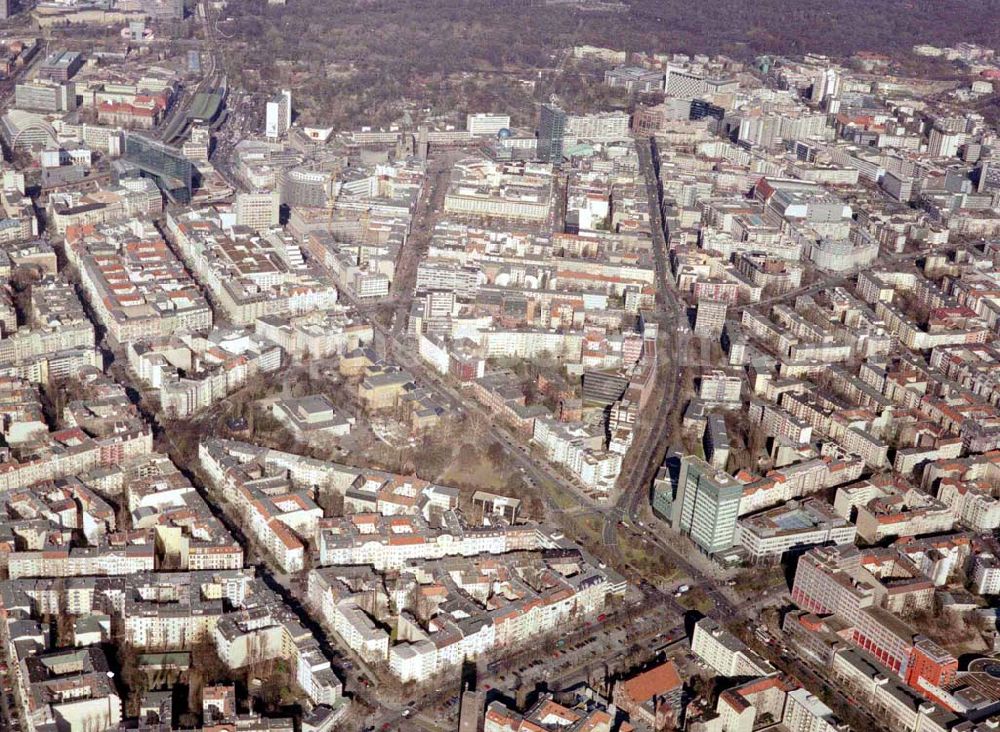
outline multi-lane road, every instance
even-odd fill
[[[656,390],[617,492],[610,504],[594,501],[525,446],[479,404],[468,399],[415,356],[415,350],[403,333],[415,283],[416,267],[432,236],[433,212],[440,209],[451,166],[441,160],[430,163],[427,183],[417,204],[412,231],[397,263],[397,277],[388,303],[395,313],[391,323],[372,321],[394,359],[431,387],[451,410],[481,415],[487,435],[502,446],[509,464],[519,470],[536,488],[553,519],[565,512],[599,516],[602,521],[601,540],[619,561],[615,564],[626,564],[618,542],[628,542],[659,553],[691,584],[699,587],[712,605],[707,613],[725,624],[738,620],[755,620],[761,607],[775,600],[762,597],[750,603],[738,603],[687,553],[688,544],[665,541],[661,535],[641,523],[649,488],[667,448],[671,418],[682,405],[682,359],[677,357],[678,337],[688,332],[686,305],[669,276],[666,237],[660,207],[660,187],[654,160],[655,151],[648,141],[636,141],[647,186],[658,292],[655,311],[643,315],[659,326],[658,356],[661,361]],[[672,595],[648,585],[642,590],[648,600],[679,619],[687,612]],[[814,292],[847,281],[845,276],[829,276],[795,291],[760,302],[762,306],[799,294]],[[432,728],[431,719],[420,712],[441,703],[441,695],[429,695],[415,704],[413,722],[424,728]],[[380,726],[400,717],[401,704],[379,698],[382,710],[372,721]],[[602,654],[594,654],[579,665],[560,672],[566,678],[602,662]],[[342,296],[362,311],[371,310],[370,303],[354,301],[346,290]],[[352,689],[365,699],[365,688]]]
[[[390,301],[394,308],[391,332],[396,339],[402,336],[413,300],[418,265],[428,248],[432,237],[435,220],[435,212],[442,210],[450,178],[452,164],[459,151],[449,151],[431,159],[428,164],[425,184],[416,205],[406,243],[402,248],[397,259],[390,291]]]

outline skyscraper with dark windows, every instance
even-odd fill
[[[725,109],[719,106],[702,99],[692,99],[689,117],[692,120],[699,120],[708,117],[712,117],[721,121],[725,115]]]
[[[153,178],[162,191],[170,198],[180,203],[189,203],[196,184],[196,171],[192,162],[186,158],[176,149],[134,133],[127,133],[123,159],[137,167],[144,176]]]
[[[566,123],[566,113],[557,106],[550,104],[544,104],[541,109],[538,130],[537,152],[539,160],[557,165],[561,164],[563,156],[563,147]]]

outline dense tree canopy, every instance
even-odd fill
[[[904,56],[915,43],[953,44],[965,40],[1000,46],[1000,5],[994,0],[940,0],[936,2],[903,2],[884,0],[700,0],[632,0],[624,13],[593,12],[574,7],[502,0],[491,2],[459,2],[452,0],[385,1],[289,0],[286,6],[269,6],[262,0],[229,5],[233,19],[222,24],[227,41],[226,69],[249,88],[268,92],[280,83],[297,87],[306,117],[338,125],[363,119],[380,125],[396,119],[406,108],[430,108],[431,112],[490,107],[529,110],[532,102],[559,91],[552,70],[561,49],[584,43],[634,51],[726,53],[744,59],[760,53],[825,53],[844,56],[862,49]],[[581,89],[600,78],[576,76],[569,83]],[[595,104],[606,107],[622,101],[598,94]]]

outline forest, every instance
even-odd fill
[[[306,122],[387,124],[409,109],[442,114],[459,108],[476,109],[501,108],[528,113],[535,101],[560,91],[559,51],[580,43],[644,52],[725,53],[744,60],[760,54],[823,53],[843,57],[861,49],[905,57],[916,42],[946,45],[964,41],[1000,46],[1000,4],[995,0],[940,0],[933,2],[878,0],[700,0],[632,0],[624,13],[592,12],[565,5],[554,6],[516,0],[415,0],[405,3],[382,0],[289,0],[285,6],[269,6],[262,0],[229,5],[230,19],[219,24],[226,39],[226,70],[248,90],[265,92],[285,83],[299,90],[299,100],[314,102],[300,108]],[[600,85],[600,75],[567,74],[575,86]],[[598,92],[596,105],[606,108],[626,101]]]

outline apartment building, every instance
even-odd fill
[[[578,707],[570,708],[557,703],[546,693],[522,715],[504,705],[501,701],[494,701],[490,703],[482,720],[477,719],[470,721],[468,728],[469,732],[480,729],[484,732],[531,732],[556,724],[562,726],[567,725],[591,732],[612,732],[614,720],[607,710],[601,708],[585,710]],[[466,726],[462,725],[459,732],[466,732]],[[463,720],[466,720],[463,701]],[[482,726],[477,726],[481,720]]]
[[[241,329],[211,330],[206,336],[186,335],[155,338],[129,343],[127,350],[129,366],[139,378],[158,391],[162,410],[173,417],[186,417],[222,399],[245,384],[256,374],[278,371],[282,363],[282,352],[280,348],[258,338],[248,331]]]
[[[835,497],[834,508],[841,517],[854,520],[858,528],[858,535],[871,545],[891,536],[917,536],[950,530],[956,520],[952,510],[944,504],[930,496],[889,476],[871,479],[839,488]]]
[[[128,181],[126,186],[114,186],[87,192],[55,192],[49,196],[48,205],[49,219],[57,236],[65,236],[70,226],[84,227],[116,222],[138,217],[154,217],[160,214],[163,208],[163,197],[153,180],[137,178]]]
[[[223,230],[219,220],[200,211],[182,211],[167,213],[166,229],[171,240],[196,278],[209,291],[214,307],[221,310],[233,324],[250,325],[258,318],[269,315],[299,315],[317,310],[333,308],[337,301],[337,290],[332,282],[303,263],[302,252],[291,238],[280,232],[271,232],[261,235],[246,229]]]
[[[726,320],[727,302],[710,299],[699,298],[697,307],[694,332],[699,335],[709,337],[717,337],[721,335]]]
[[[710,618],[703,618],[695,623],[691,643],[691,650],[718,674],[726,677],[767,676],[777,673],[770,663],[751,650],[736,637],[720,626],[718,622]]]
[[[668,723],[679,724],[683,719],[683,703],[684,685],[677,668],[672,661],[667,661],[630,678],[617,682],[612,693],[612,701],[635,723],[642,724],[652,729],[663,729]]]
[[[336,311],[318,311],[300,316],[264,316],[254,321],[254,331],[256,335],[277,345],[294,359],[310,358],[319,359],[347,353],[370,345],[375,337],[371,324],[360,318]]]
[[[840,453],[796,462],[785,467],[770,471],[762,478],[745,482],[740,507],[741,516],[825,489],[855,480],[860,477],[865,467],[864,461],[857,457]]]
[[[564,467],[581,481],[587,488],[607,492],[613,488],[621,469],[621,454],[605,451],[603,429],[596,431],[583,423],[561,422],[549,416],[543,416],[535,419],[532,440],[544,449],[548,460]]]
[[[722,729],[726,732],[750,732],[758,726],[758,720],[771,719],[781,719],[785,710],[788,693],[795,689],[791,683],[776,675],[763,678],[753,679],[721,693],[717,702],[716,711]]]
[[[292,613],[272,591],[260,587],[244,608],[236,612],[226,614],[218,620],[212,632],[212,639],[221,661],[233,670],[276,659],[282,659],[291,666],[293,678],[313,704],[336,705],[341,698],[342,686],[332,670],[330,661],[322,652],[312,632],[301,625]]]
[[[742,377],[719,370],[714,370],[702,374],[699,383],[699,398],[706,403],[733,406],[741,403]]]
[[[782,723],[790,732],[840,732],[844,728],[836,719],[831,709],[812,693],[803,688],[792,690],[787,694]]]
[[[278,471],[268,471],[262,475],[252,472],[252,464],[244,467],[237,464],[226,470],[218,486],[242,518],[247,531],[275,560],[285,572],[301,571],[305,566],[305,544],[301,537],[312,539],[316,534],[323,511],[312,499],[308,492],[297,486]],[[219,466],[220,455],[210,447],[203,444],[198,451],[202,461]]]
[[[928,491],[934,491],[939,501],[950,508],[957,521],[977,532],[989,531],[1000,527],[1000,498],[993,487],[994,482],[1000,475],[1000,451],[961,459],[939,460],[929,464],[922,474],[921,487]]]
[[[177,331],[204,332],[212,326],[212,311],[194,281],[149,220],[132,220],[118,224],[71,226],[66,233],[66,252],[68,260],[78,269],[88,302],[102,324],[118,344],[169,335]]]
[[[22,686],[20,694],[28,721],[32,729],[61,725],[70,730],[82,730],[90,726],[98,726],[103,729],[116,727],[123,718],[123,705],[111,677],[109,662],[100,648],[92,648],[61,650],[29,656],[23,659]]]
[[[626,112],[609,112],[605,113],[575,116],[570,114],[566,119],[565,132],[566,137],[594,142],[603,143],[628,140],[630,136],[630,115]]]

